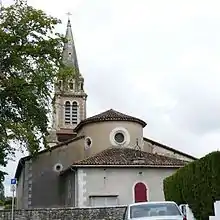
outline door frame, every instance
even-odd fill
[[[147,184],[143,181],[137,181],[133,184],[132,191],[133,199],[133,203],[135,203],[135,187],[137,183],[143,183],[146,187],[146,189],[147,193],[146,191],[147,201],[149,201],[149,188]]]

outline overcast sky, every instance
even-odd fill
[[[59,1],[48,0],[28,0],[30,4],[48,13],[61,19],[63,23],[57,29],[60,33],[65,33],[68,12],[72,13],[71,20],[81,73],[85,79],[85,89],[88,94],[87,111],[88,116],[101,112],[110,108],[144,119],[148,124],[144,131],[145,136],[170,146],[174,148],[199,157],[219,148],[220,138],[220,36],[220,2],[216,0],[186,0],[182,1],[172,0],[66,0]],[[9,190],[10,178],[14,175],[18,160],[23,156],[19,154],[15,163],[10,162],[6,170],[10,174],[6,179],[6,192],[10,194]],[[3,3],[8,3],[12,0],[3,0]]]

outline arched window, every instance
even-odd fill
[[[77,102],[73,102],[72,105],[72,124],[77,124],[77,123],[78,119],[77,121],[78,117],[78,106]]]
[[[141,182],[138,182],[134,187],[134,197],[135,203],[140,202],[144,202],[148,201],[147,194],[147,188],[145,184]]]
[[[73,81],[69,81],[69,88],[70,90],[74,90],[74,85]]]
[[[70,124],[71,122],[71,106],[69,101],[66,101],[65,106],[65,124]]]

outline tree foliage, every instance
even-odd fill
[[[220,157],[220,153],[219,151],[213,152],[200,159],[195,161],[180,169],[174,174],[164,180],[164,192],[166,200],[171,200],[176,202],[179,204],[188,204],[192,210],[196,219],[199,220],[208,220],[209,216],[213,216],[213,205],[215,201],[220,200],[220,162],[219,164]]]
[[[62,65],[61,56],[64,39],[62,36],[55,32],[55,26],[61,22],[57,19],[47,15],[42,11],[34,8],[26,4],[25,0],[18,0],[8,7],[3,7],[0,16],[0,108],[0,165],[6,165],[8,159],[17,149],[10,144],[12,140],[24,147],[33,155],[39,151],[42,142],[46,147],[46,134],[47,136],[49,106],[51,99],[52,86],[57,75],[59,69]]]
[[[11,210],[12,208],[12,197],[6,197],[4,201],[1,205],[3,205],[5,210]],[[16,203],[17,205],[16,199],[18,198],[14,197],[14,207],[16,210]]]

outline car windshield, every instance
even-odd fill
[[[134,205],[130,207],[130,214],[131,218],[151,217],[154,216],[172,216],[181,215],[181,213],[177,206],[178,205],[176,205],[172,203],[156,203],[150,204],[150,203],[148,204],[140,204]]]

